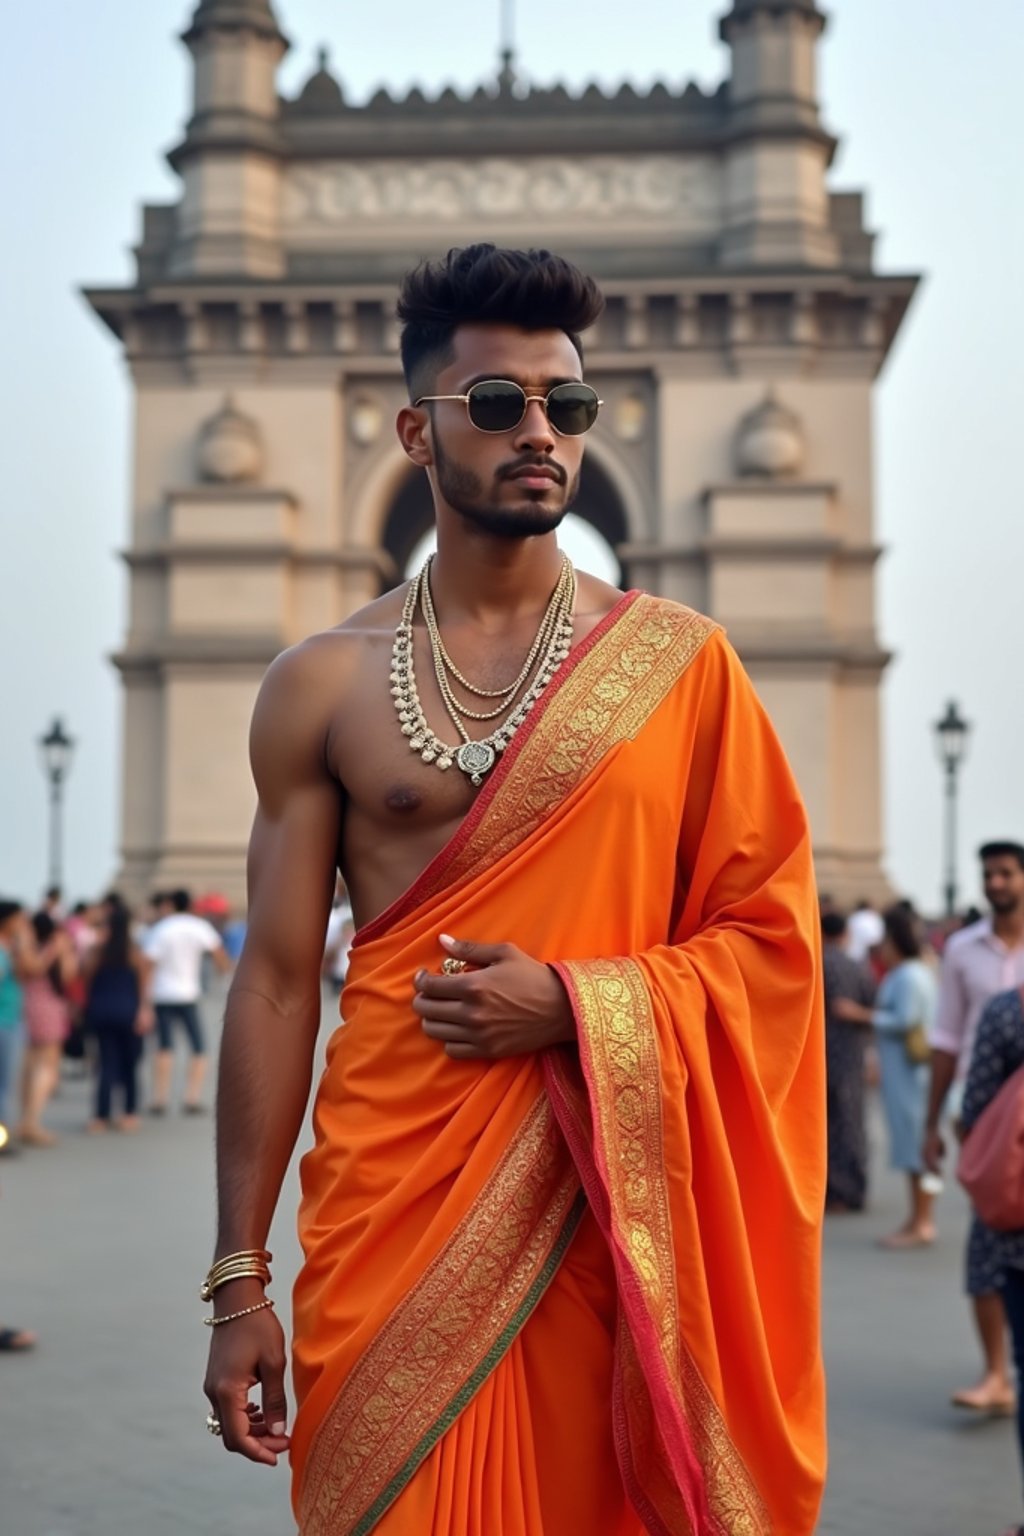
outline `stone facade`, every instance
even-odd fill
[[[174,882],[242,894],[243,852],[253,807],[245,750],[247,720],[262,671],[282,647],[338,620],[394,582],[431,515],[426,485],[401,454],[390,425],[402,400],[394,284],[415,260],[476,239],[549,246],[580,262],[603,283],[608,309],[588,343],[588,376],[608,404],[590,438],[579,510],[615,546],[625,581],[703,608],[727,625],[782,735],[811,810],[821,882],[840,899],[883,892],[878,689],[887,658],[876,640],[871,391],[914,291],[915,277],[876,273],[859,194],[830,192],[826,178],[836,145],[818,117],[814,59],[825,20],[812,0],[736,0],[720,26],[733,58],[730,78],[715,92],[518,90],[510,68],[474,94],[348,102],[324,61],[296,100],[279,97],[274,73],[288,46],[268,0],[202,0],[184,39],[194,58],[194,114],[171,160],[183,183],[178,204],[145,209],[134,285],[87,296],[123,346],[136,392],[129,630],[118,658],[125,698],[122,883],[133,892]]]

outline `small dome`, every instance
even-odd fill
[[[263,450],[262,435],[257,423],[237,410],[228,396],[221,409],[202,426],[198,446],[198,468],[203,481],[223,483],[255,481],[259,479],[263,466]]]
[[[292,107],[305,114],[314,115],[330,114],[342,108],[344,104],[343,92],[340,85],[329,69],[329,55],[326,47],[318,51],[317,69],[309,78]]]
[[[804,437],[801,422],[797,415],[779,402],[770,390],[765,398],[756,408],[745,415],[740,424],[736,441],[736,465],[740,476],[752,475],[772,478],[797,475],[802,467],[804,456]]]

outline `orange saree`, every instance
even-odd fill
[[[315,1146],[304,1160],[300,1225],[306,1260],[295,1291],[294,1501],[302,1536],[811,1536],[824,1476],[824,1388],[819,1346],[819,1246],[824,1187],[823,1061],[815,899],[806,819],[782,752],[739,664],[718,628],[687,608],[633,593],[575,650],[493,774],[460,831],[405,895],[357,936],[342,1004],[345,1024],[332,1039],[315,1109]],[[441,966],[440,931],[484,942],[510,941],[558,969],[573,1004],[579,1046],[486,1064],[453,1061],[423,1033],[410,1006],[414,971]]]

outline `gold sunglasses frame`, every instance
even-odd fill
[[[555,385],[546,395],[528,393],[513,380],[495,378],[477,381],[466,393],[434,396],[422,396],[413,402],[414,409],[426,403],[438,401],[460,401],[466,405],[468,422],[475,429],[486,435],[498,435],[517,430],[525,418],[531,401],[540,401],[543,405],[545,415],[551,428],[558,436],[569,438],[585,436],[596,423],[597,417],[580,433],[564,433],[552,421],[548,407],[548,403],[552,394],[560,388],[571,387],[577,383],[590,390],[593,386],[585,385],[580,381],[568,381],[564,384]],[[490,384],[514,385],[523,395],[523,413],[513,425],[503,428],[483,428],[473,421],[469,409],[473,389],[482,388]],[[598,410],[605,402],[593,390]]]

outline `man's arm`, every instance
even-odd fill
[[[233,964],[223,944],[218,942],[217,947],[210,951],[211,959],[215,969],[221,974],[229,974],[233,968]]]
[[[942,968],[935,1023],[931,1033],[931,1054],[929,1098],[922,1157],[926,1167],[933,1173],[939,1173],[946,1148],[939,1128],[943,1109],[954,1080],[967,1026],[968,1002],[955,951],[945,958]]]
[[[250,746],[258,805],[249,851],[249,925],[246,945],[230,989],[221,1050],[217,1103],[218,1232],[215,1257],[265,1246],[275,1205],[306,1107],[320,1013],[319,963],[324,929],[334,887],[341,795],[324,761],[325,711],[332,696],[319,684],[317,660],[305,648],[278,659],[265,680],[254,713]],[[266,1308],[213,1329],[205,1390],[222,1425],[225,1447],[272,1465],[287,1447],[284,1337],[273,1311]],[[216,1291],[212,1309],[221,1317],[264,1301],[261,1282],[249,1278],[230,1282]],[[247,1410],[249,1388],[261,1383],[262,1411]]]

